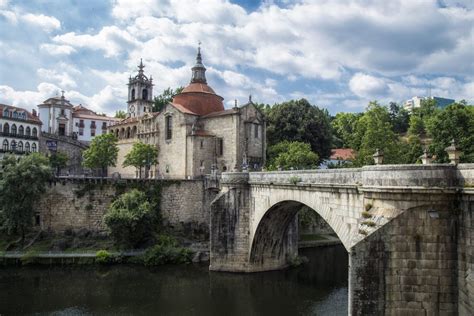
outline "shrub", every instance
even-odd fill
[[[175,239],[171,237],[167,236],[160,236],[156,245],[146,251],[143,258],[144,264],[147,266],[154,266],[161,265],[169,263],[177,264],[190,263],[191,259],[192,252],[188,249],[179,247]]]
[[[297,183],[302,181],[303,180],[299,177],[297,176],[293,176],[289,178],[289,182],[293,184],[294,185],[298,184]]]
[[[367,220],[363,222],[362,223],[362,224],[367,226],[372,227],[376,226],[376,223],[372,221],[368,220]]]
[[[107,264],[112,262],[112,257],[110,253],[106,250],[98,250],[96,254],[96,258],[95,262],[101,264]]]
[[[361,213],[363,218],[371,218],[372,216],[368,211],[364,211]]]
[[[146,240],[152,237],[156,226],[156,213],[143,192],[134,189],[129,192],[120,195],[110,206],[104,218],[105,223],[110,231],[112,237],[117,244],[122,247],[134,248]]]

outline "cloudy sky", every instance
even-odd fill
[[[190,79],[190,68],[194,62],[198,40],[202,42],[203,59],[207,69],[208,83],[224,98],[227,106],[231,106],[236,98],[242,104],[251,93],[254,101],[271,104],[302,97],[334,114],[341,111],[362,111],[370,100],[401,102],[415,95],[432,95],[474,101],[474,0],[357,0],[272,1],[178,0],[0,0],[0,102],[32,109],[43,100],[65,90],[67,98],[76,103],[86,104],[97,111],[111,114],[125,107],[128,77],[135,72],[139,59],[143,58],[146,73],[154,77],[155,95],[166,88],[186,85]]]

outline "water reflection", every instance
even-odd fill
[[[300,251],[310,259],[309,263],[296,269],[263,273],[251,274],[209,273],[206,265],[194,266],[168,266],[150,270],[139,266],[89,267],[50,267],[3,268],[0,272],[0,315],[36,314],[40,315],[180,315],[347,315],[347,254],[342,246],[306,249]]]

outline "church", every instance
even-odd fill
[[[228,109],[224,108],[223,99],[207,84],[205,67],[202,62],[201,51],[198,47],[196,62],[191,71],[191,82],[159,112],[153,112],[153,79],[145,75],[143,62],[138,67],[138,74],[134,77],[130,77],[128,85],[127,118],[108,126],[108,132],[113,133],[118,139],[119,154],[116,166],[108,169],[109,174],[117,172],[123,177],[138,177],[188,179],[198,178],[206,174],[217,173],[239,169],[261,170],[265,163],[266,141],[266,125],[264,116],[252,102],[250,96],[248,103]],[[122,167],[127,154],[138,141],[156,146],[158,153],[158,164],[147,167],[140,176],[134,167]]]

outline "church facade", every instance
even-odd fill
[[[134,78],[130,78],[128,86],[127,118],[108,127],[109,132],[115,134],[118,139],[119,152],[117,166],[109,168],[109,175],[117,171],[123,177],[139,177],[134,167],[122,167],[125,157],[137,141],[155,146],[158,151],[158,164],[147,167],[142,176],[154,178],[165,178],[188,179],[197,178],[207,174],[224,172],[244,168],[259,170],[265,163],[266,139],[266,125],[264,116],[253,104],[250,97],[247,104],[229,109],[224,109],[223,100],[207,83],[203,62],[199,48],[196,63],[192,69],[191,82],[159,112],[152,112],[153,88],[152,78],[145,75],[142,62],[140,62],[138,73]]]

